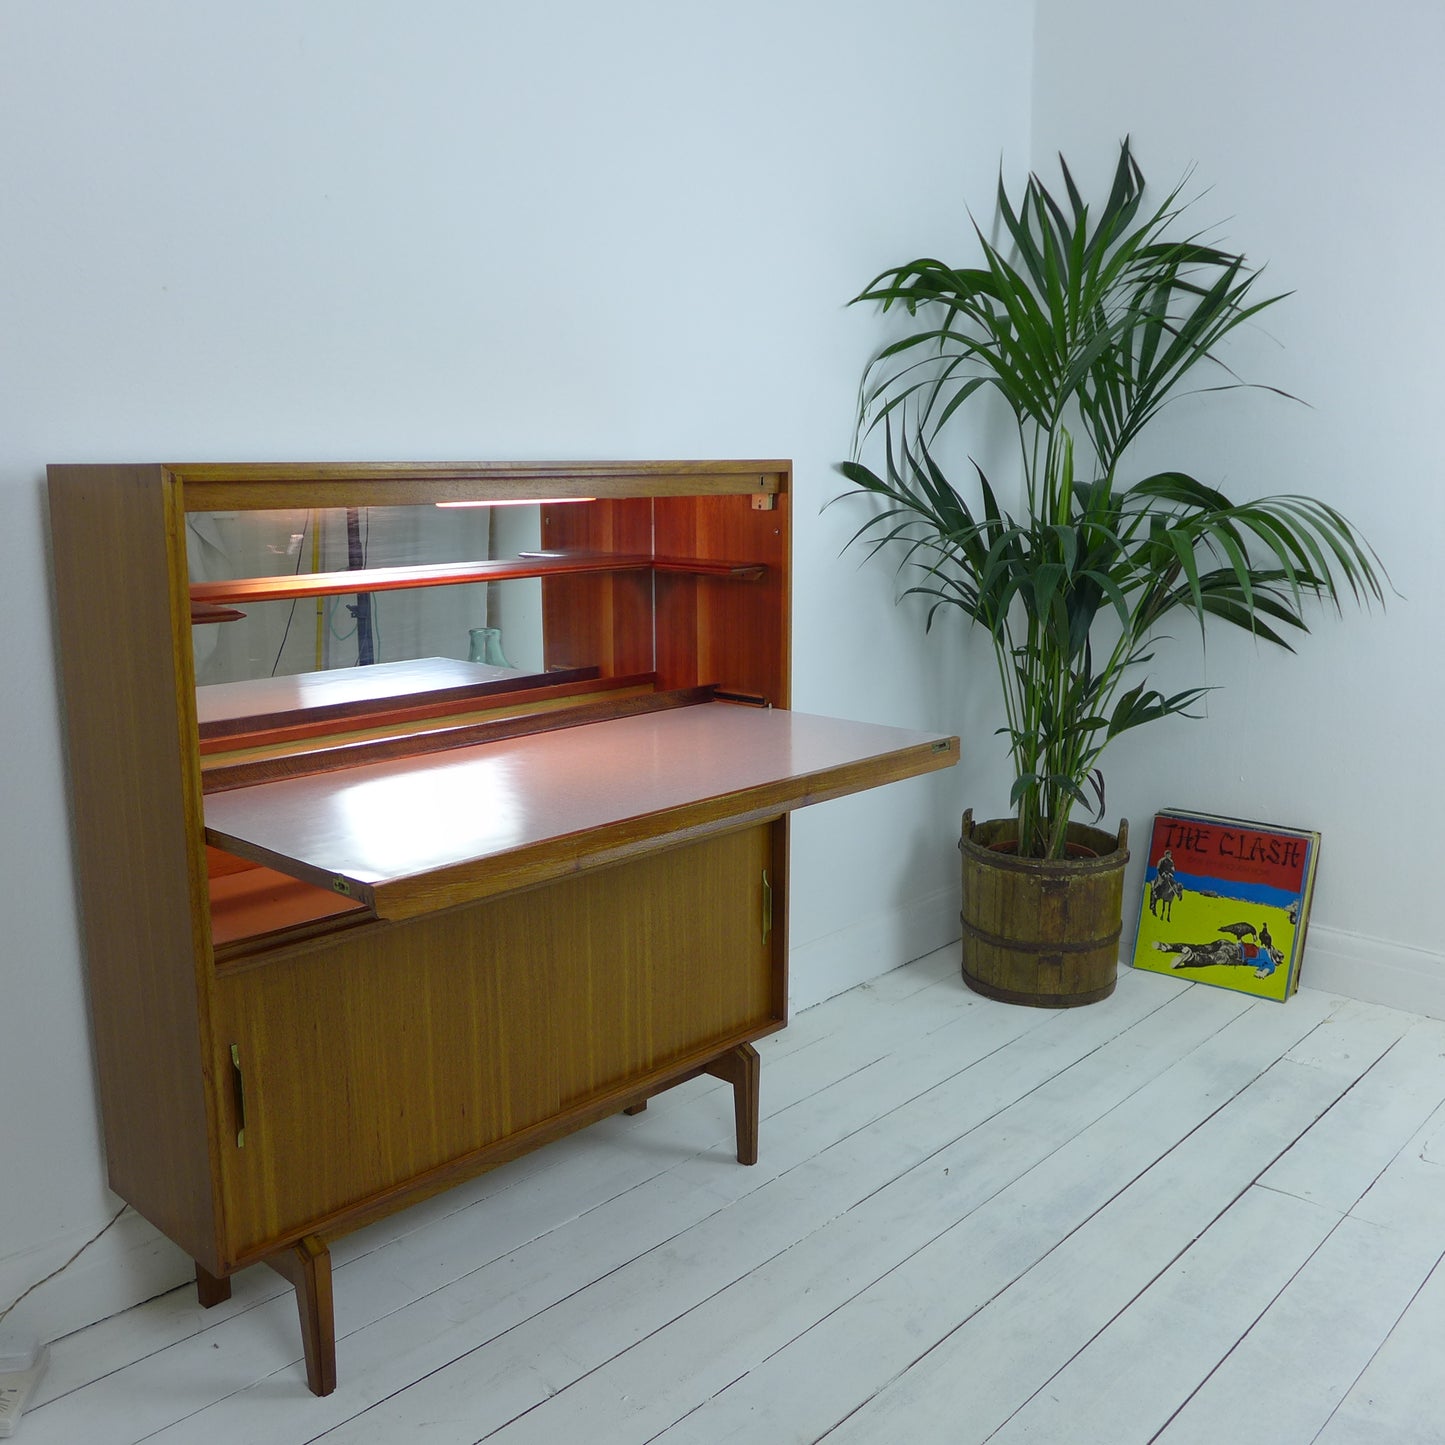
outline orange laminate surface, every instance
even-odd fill
[[[951,765],[957,760],[957,739],[880,726],[716,702],[355,768],[322,776],[287,779],[212,795],[205,800],[208,838],[215,844],[368,901],[382,917],[399,918],[563,875],[602,855],[622,856],[677,834],[713,828]]]

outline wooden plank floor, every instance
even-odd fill
[[[339,1389],[324,1401],[306,1393],[292,1295],[260,1268],[238,1276],[232,1301],[206,1313],[181,1289],[56,1343],[48,1375],[17,1436],[23,1445],[455,1442],[700,1445],[704,1442],[974,1442],[1397,1445],[1445,1439],[1445,1024],[1304,989],[1285,1006],[1127,968],[1107,1003],[1063,1013],[1000,1006],[964,991],[949,949],[808,1011],[764,1045],[762,1160],[750,1169],[732,1160],[730,1092],[703,1079],[335,1245]]]

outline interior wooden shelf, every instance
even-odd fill
[[[192,625],[203,624],[210,624],[241,620],[246,616],[244,612],[235,608],[214,604],[192,601],[190,608],[190,621]]]
[[[473,694],[480,686],[529,678],[545,681],[545,676],[523,670],[440,657],[426,658],[206,685],[196,688],[197,720],[203,737],[224,730],[254,729],[267,720],[305,715],[343,715],[350,709],[419,694],[462,692]]]
[[[346,730],[340,724],[328,736],[326,724],[268,728],[253,734],[206,740],[201,745],[202,784],[205,795],[283,778],[312,775],[407,755],[420,756],[481,743],[689,705],[715,699],[716,689],[709,687],[658,692],[651,676],[636,675],[628,678],[596,679],[560,687],[561,696],[543,696],[539,689],[508,695],[506,704],[489,709],[435,703],[375,715],[365,728]]]
[[[227,620],[220,615],[196,615],[196,608],[217,609],[246,603],[540,577],[650,570],[755,580],[766,573],[763,564],[687,558],[656,558],[641,554],[573,553],[534,553],[511,558],[413,566],[380,567],[322,573],[298,574],[191,583],[190,594],[193,621]]]
[[[376,744],[389,745],[402,738],[425,751],[433,734],[450,735],[469,728],[517,727],[526,731],[529,723],[557,711],[584,716],[595,708],[606,712],[636,701],[646,705],[658,696],[655,673],[642,673],[610,678],[595,677],[595,668],[547,674],[543,685],[503,691],[484,689],[461,690],[455,695],[433,693],[405,700],[398,706],[370,706],[321,716],[298,714],[295,721],[263,719],[256,727],[233,731],[217,730],[199,739],[198,751],[205,792],[236,784],[220,780],[263,760],[288,760],[282,771],[297,765],[298,756],[320,760],[323,771],[333,753]],[[751,703],[751,698],[729,698]]]
[[[687,558],[658,558],[652,559],[650,564],[652,571],[732,578],[736,580],[758,580],[766,573],[765,565],[742,562],[716,561]]]

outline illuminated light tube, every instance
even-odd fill
[[[490,500],[443,501],[433,504],[440,508],[458,508],[524,505],[535,505],[546,506],[596,501],[596,497],[536,498],[527,497]]]

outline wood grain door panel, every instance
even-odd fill
[[[231,1043],[237,1045],[245,1112],[245,1145],[222,1151],[231,1261],[256,1254],[262,1245],[305,1232],[413,1180],[561,1116],[575,1116],[627,1082],[693,1057],[711,1045],[769,1031],[782,1022],[782,940],[765,936],[765,871],[774,871],[781,821],[757,825],[535,889],[400,923],[356,930],[331,944],[295,952],[219,979],[218,1078],[229,1087]]]

